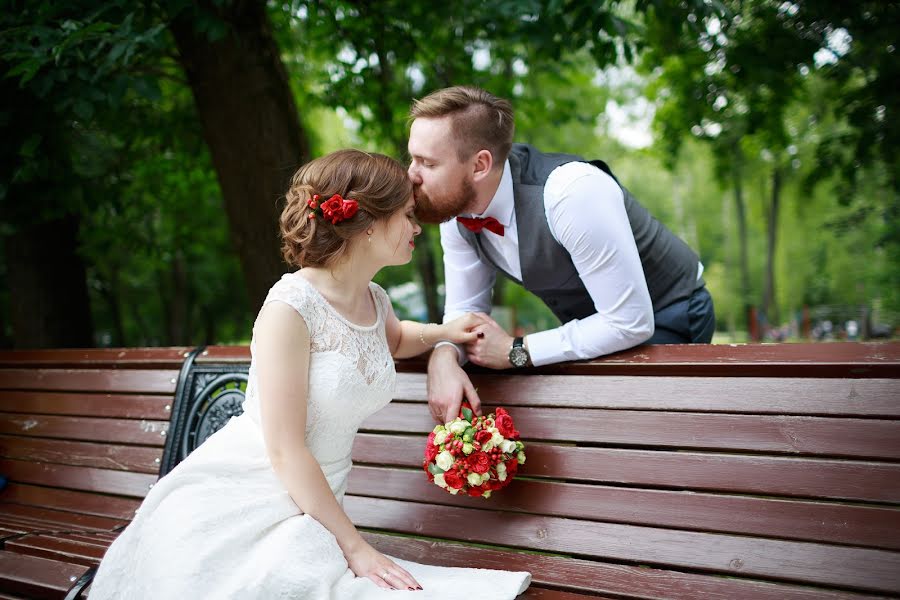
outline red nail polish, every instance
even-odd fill
[[[484,333],[482,332],[478,332],[477,334],[477,338],[484,338]]]

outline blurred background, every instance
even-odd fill
[[[0,347],[17,348],[247,343],[256,312],[270,285],[289,268],[280,259],[276,223],[289,175],[310,158],[347,146],[382,152],[406,162],[409,101],[441,87],[471,83],[513,100],[518,141],[607,161],[618,177],[652,213],[699,252],[718,315],[716,342],[870,339],[896,337],[900,320],[900,110],[898,40],[900,9],[894,1],[655,0],[331,1],[0,1]],[[441,320],[442,264],[437,228],[427,226],[410,265],[380,273],[401,318]],[[555,318],[539,301],[513,284],[497,283],[495,315],[511,331],[527,332],[555,326]]]

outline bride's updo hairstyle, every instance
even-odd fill
[[[293,175],[286,197],[286,205],[280,217],[283,256],[287,263],[297,267],[329,267],[340,261],[347,251],[350,239],[366,231],[376,220],[385,220],[405,206],[412,194],[412,185],[403,166],[395,160],[386,156],[352,149],[337,151],[307,163]],[[336,194],[344,201],[356,200],[355,210],[344,210],[351,215],[344,218],[330,216],[329,206],[321,206]]]

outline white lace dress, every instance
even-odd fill
[[[244,414],[232,419],[151,489],[134,519],[107,551],[90,591],[90,600],[151,598],[158,599],[360,599],[419,598],[456,600],[477,589],[479,599],[511,599],[526,588],[531,578],[528,573],[429,566],[398,560],[424,587],[424,592],[382,590],[368,579],[354,577],[333,535],[312,517],[301,512],[275,474],[266,453],[260,425],[258,392],[253,359],[250,368]],[[390,300],[377,284],[370,285],[379,316],[372,327],[361,327],[342,318],[304,278],[295,273],[284,276],[270,291],[265,302],[280,301],[296,309],[308,325],[311,341],[306,442],[339,502],[343,499],[351,466],[351,446],[359,425],[369,416],[389,403],[396,375],[383,328]]]

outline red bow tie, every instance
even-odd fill
[[[457,221],[467,228],[475,233],[480,233],[482,229],[486,229],[500,236],[504,236],[505,227],[496,218],[492,217],[483,218],[477,217],[472,218],[462,217],[457,217]]]

